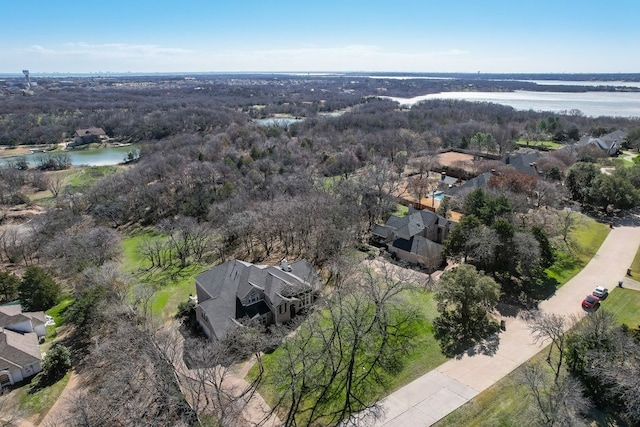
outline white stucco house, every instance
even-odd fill
[[[47,318],[44,312],[22,312],[21,305],[6,305],[0,307],[0,387],[13,384],[36,374],[42,370],[42,358],[39,346],[39,339],[46,335],[46,325]]]

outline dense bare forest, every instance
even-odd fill
[[[355,339],[375,348],[370,375],[359,378],[357,394],[337,411],[332,402],[319,402],[311,409],[305,406],[314,393],[308,387],[292,397],[282,394],[280,404],[290,426],[302,422],[296,409],[312,412],[306,420],[313,425],[329,418],[334,425],[371,406],[360,400],[372,381],[381,383],[398,368],[388,355],[407,346],[402,328],[416,320],[410,310],[400,318],[394,298],[403,286],[386,277],[392,293],[382,295],[370,276],[359,287],[346,280],[343,266],[355,251],[368,252],[371,226],[384,221],[397,209],[397,186],[400,179],[443,169],[433,157],[444,150],[455,149],[484,155],[474,175],[493,170],[502,173],[483,193],[453,202],[453,207],[467,215],[446,248],[449,257],[463,259],[492,275],[507,297],[524,304],[522,293],[534,300],[538,295],[540,270],[553,262],[547,238],[552,234],[545,219],[532,213],[531,194],[537,194],[537,207],[571,207],[609,217],[640,203],[638,166],[605,177],[597,176],[597,162],[608,162],[596,151],[569,149],[546,154],[536,162],[541,171],[534,179],[512,173],[499,159],[517,150],[517,142],[551,141],[569,147],[584,135],[598,136],[620,129],[633,136],[640,123],[634,119],[519,111],[495,104],[434,100],[406,108],[379,96],[411,96],[462,89],[493,90],[533,89],[533,83],[476,79],[469,75],[445,80],[367,78],[355,75],[323,76],[218,75],[185,79],[181,77],[42,78],[33,94],[0,96],[0,144],[8,149],[24,145],[53,145],[71,139],[76,128],[102,127],[111,141],[134,144],[141,152],[136,160],[108,171],[96,170],[92,180],[71,186],[54,173],[9,164],[0,169],[0,258],[4,271],[21,275],[26,267],[40,266],[63,285],[61,293],[75,299],[66,314],[75,331],[64,342],[73,349],[74,366],[84,377],[87,393],[75,402],[67,425],[131,424],[142,425],[193,425],[203,421],[193,400],[173,372],[174,361],[167,355],[169,343],[149,311],[156,288],[124,271],[121,240],[149,232],[166,237],[162,242],[146,240],[137,248],[153,269],[182,270],[192,265],[211,266],[235,257],[252,262],[305,258],[322,272],[328,289],[337,290],[324,306],[332,317],[356,296],[364,305],[353,308],[354,319],[364,320],[372,303],[384,317],[371,320],[370,330],[391,330],[381,342],[352,330]],[[247,354],[237,355],[237,340],[223,351],[226,362],[258,354],[287,332],[272,331],[266,342],[256,339]],[[216,387],[216,397],[225,402],[211,412],[227,426],[238,413],[224,414],[223,406],[242,400]],[[18,297],[19,281],[2,279],[0,303]],[[324,319],[316,318],[293,342],[313,341]],[[29,198],[36,191],[50,191],[45,204]],[[336,383],[323,383],[328,393],[344,393]],[[299,378],[287,377],[293,391]],[[556,238],[563,228],[555,223]],[[128,378],[122,394],[121,378]],[[268,118],[288,119],[263,123]],[[309,356],[320,359],[323,351]],[[487,259],[487,247],[495,257]],[[629,147],[638,142],[629,137]]]

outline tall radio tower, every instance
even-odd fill
[[[26,79],[28,89],[29,88],[31,88],[30,75],[29,70],[22,70],[23,74],[24,74]]]

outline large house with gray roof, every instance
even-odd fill
[[[392,215],[384,225],[376,224],[371,231],[375,243],[387,246],[388,251],[400,259],[409,263],[435,269],[443,260],[442,255],[443,244],[456,223],[427,209],[423,210],[417,210],[409,205],[409,213],[403,217]]]
[[[13,384],[40,372],[42,359],[38,339],[46,335],[46,315],[42,312],[22,312],[21,305],[6,305],[0,307],[0,387]]]
[[[311,265],[306,260],[300,260],[290,264],[284,259],[279,267],[253,264],[238,260],[231,260],[198,275],[195,280],[197,297],[196,314],[198,322],[207,336],[212,339],[223,339],[230,328],[241,324],[242,319],[258,319],[265,325],[287,323],[303,310],[309,307],[316,299],[319,283],[319,277]]]
[[[619,130],[601,136],[597,138],[589,136],[582,137],[576,144],[577,147],[595,146],[609,156],[615,156],[619,154],[621,147],[621,145],[626,137],[626,132]]]

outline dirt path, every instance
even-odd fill
[[[236,369],[228,369],[224,373],[218,372],[218,379],[224,375],[222,387],[226,393],[239,399],[239,405],[241,412],[239,417],[242,421],[236,421],[235,425],[275,427],[283,425],[277,416],[271,413],[271,408],[257,392],[247,393],[251,385],[240,375],[245,375],[252,366],[251,360]],[[193,395],[191,386],[207,377],[198,369],[189,369],[184,362],[183,356],[184,338],[177,329],[176,324],[166,326],[174,344],[172,348],[173,354],[169,354],[169,358],[173,361],[174,367],[178,376],[183,393],[188,401],[193,399]],[[200,402],[190,402],[192,405],[196,403],[207,411],[216,412],[212,402],[201,402],[205,398],[200,394]],[[210,381],[206,381],[207,393],[212,400],[216,392],[214,385]]]
[[[68,382],[65,388],[55,403],[47,413],[38,426],[45,427],[62,427],[67,425],[66,419],[73,398],[78,388],[80,382],[79,377],[76,373],[72,371]]]

